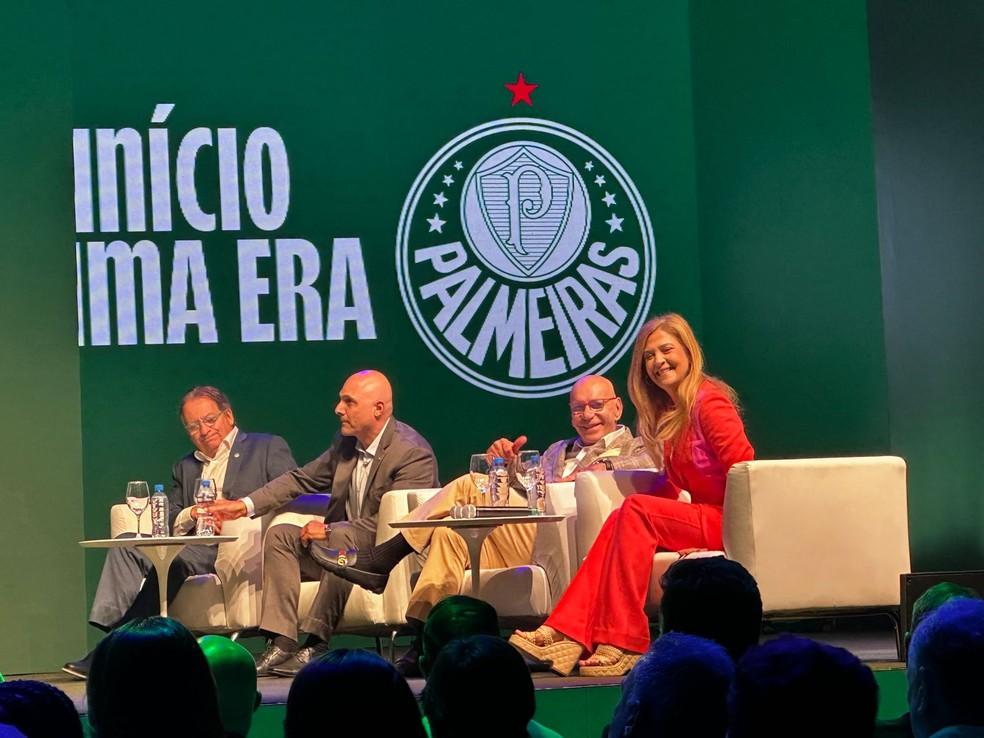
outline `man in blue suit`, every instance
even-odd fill
[[[236,425],[233,411],[227,397],[215,387],[197,386],[181,398],[180,419],[195,449],[176,463],[172,469],[173,483],[168,495],[171,532],[176,536],[194,533],[197,513],[194,498],[196,479],[203,478],[213,479],[220,499],[237,500],[297,466],[287,443],[278,436],[241,431]],[[109,549],[97,589],[89,619],[90,624],[107,632],[131,620],[157,614],[159,610],[157,576],[150,560],[133,548]],[[187,546],[172,563],[168,577],[168,602],[173,601],[186,577],[215,572],[216,546]],[[86,678],[91,655],[65,665],[63,670],[75,676]]]

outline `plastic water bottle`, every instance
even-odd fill
[[[195,495],[196,504],[200,506],[206,506],[213,502],[217,499],[216,491],[210,479],[201,479],[198,484],[198,489]],[[196,536],[213,536],[215,533],[214,519],[210,511],[206,507],[199,512],[196,523]]]
[[[509,495],[508,476],[504,458],[500,457],[494,457],[489,474],[489,490],[492,503],[493,506],[508,506]]]
[[[152,534],[153,537],[167,537],[170,533],[168,524],[169,520],[169,501],[164,491],[164,485],[157,483],[154,487],[154,492],[150,499]]]
[[[545,500],[545,477],[542,466],[539,462],[539,457],[533,457],[535,463],[531,462],[531,467],[528,472],[529,480],[529,485],[527,489],[527,500],[529,509],[531,514],[539,514],[544,512]]]

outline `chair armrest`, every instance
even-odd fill
[[[638,470],[621,470],[601,472],[580,472],[575,479],[574,492],[577,513],[576,533],[577,563],[583,560],[611,512],[622,504],[626,496],[638,492],[656,492],[665,485],[665,474],[661,471],[653,469],[640,469]]]
[[[111,507],[110,514],[110,538],[117,538],[124,533],[137,533],[137,516],[124,504],[116,504]],[[149,505],[140,518],[140,532],[149,536],[152,532],[152,526]]]

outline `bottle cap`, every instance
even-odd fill
[[[155,493],[164,491],[164,485],[162,484],[155,484],[154,489]]]
[[[536,454],[535,454],[530,458],[531,463],[538,463],[540,460],[540,456]]]
[[[211,480],[207,479],[201,479],[201,484],[203,488],[209,488],[211,485]]]
[[[500,463],[504,463],[505,461],[503,457],[494,457],[493,460],[493,464]]]

